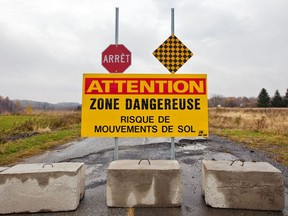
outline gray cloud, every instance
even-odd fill
[[[146,1],[120,0],[116,1],[84,0],[80,2],[75,0],[51,0],[47,1],[31,0],[19,1],[0,1],[0,95],[9,97],[13,99],[29,99],[52,102],[71,101],[81,102],[82,74],[86,72],[106,72],[101,65],[101,54],[108,45],[114,43],[115,11],[115,6],[120,6],[120,43],[124,44],[132,53],[132,64],[125,73],[170,73],[153,57],[152,52],[171,34],[170,17],[170,8],[175,7],[175,34],[195,55],[176,73],[208,73],[209,94],[221,94],[227,96],[257,96],[262,87],[266,88],[272,96],[277,88],[283,95],[286,90],[288,77],[286,54],[288,46],[287,37],[287,16],[288,2],[284,0],[271,1],[267,0],[239,0],[233,1],[221,0],[217,1],[209,0],[184,0],[176,1],[168,0]]]

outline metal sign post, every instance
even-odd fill
[[[174,8],[171,8],[171,36],[158,47],[153,53],[153,55],[172,73],[170,74],[175,74],[180,67],[184,64],[192,57],[193,53],[175,36],[174,17]],[[171,160],[175,160],[175,141],[174,137],[171,137]]]
[[[120,138],[116,137],[114,139],[114,160],[118,160],[118,143],[119,145],[118,139]]]
[[[171,8],[171,35],[174,35],[174,8]]]
[[[174,160],[175,160],[175,138],[173,137],[171,137],[171,158],[169,159]],[[171,8],[171,35],[174,35],[174,8]],[[174,74],[174,72],[171,73]]]
[[[111,73],[123,73],[131,64],[131,53],[123,44],[119,44],[119,8],[116,8],[115,29],[115,44],[110,44],[102,53],[102,66],[106,69]]]
[[[116,11],[115,22],[115,44],[117,45],[118,44],[119,34],[119,9],[120,8],[116,7]]]
[[[119,34],[119,9],[120,8],[116,7],[115,25],[115,42],[116,46],[118,44]],[[114,140],[114,161],[117,160],[118,160],[118,151],[119,141],[118,137],[115,137]]]

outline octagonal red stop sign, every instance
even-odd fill
[[[131,64],[131,53],[124,45],[120,44],[110,44],[102,53],[102,66],[103,66],[111,73],[123,73]]]

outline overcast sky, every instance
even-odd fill
[[[81,102],[82,80],[83,73],[108,73],[101,63],[101,53],[111,44],[115,44],[115,7],[119,7],[120,12],[119,43],[125,45],[132,53],[132,64],[124,73],[156,73],[167,74],[171,73],[151,54],[155,49],[171,35],[171,8],[175,8],[175,34],[194,54],[192,58],[178,70],[176,74],[191,73],[205,73],[208,77],[208,85],[209,97],[216,95],[257,97],[262,88],[266,88],[271,97],[277,88],[283,96],[288,88],[288,0],[129,0],[8,0],[0,0],[0,95],[12,99],[27,99],[53,103],[62,102]]]

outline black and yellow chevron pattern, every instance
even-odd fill
[[[174,73],[191,58],[193,54],[174,34],[172,34],[169,38],[160,45],[153,53],[154,56],[172,73]]]

